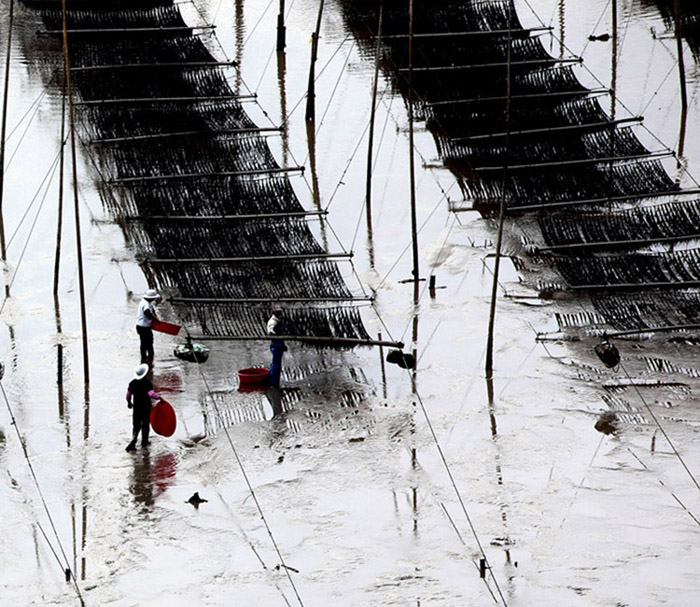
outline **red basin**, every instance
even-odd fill
[[[238,370],[238,376],[241,384],[263,384],[267,382],[269,372],[267,368],[248,368],[244,369]]]

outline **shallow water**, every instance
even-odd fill
[[[364,314],[370,332],[415,344],[419,361],[414,394],[408,372],[381,362],[376,348],[330,354],[290,347],[282,393],[239,393],[235,369],[268,364],[267,344],[213,344],[209,362],[199,367],[175,359],[169,351],[178,339],[157,335],[154,382],[179,413],[174,437],[154,439],[150,452],[124,453],[131,422],[123,395],[138,353],[132,315],[146,284],[120,231],[102,211],[86,152],[79,170],[88,316],[90,369],[89,408],[85,403],[71,195],[67,192],[60,295],[61,333],[57,334],[52,287],[57,185],[54,181],[29,238],[38,201],[19,224],[57,151],[59,100],[45,89],[32,47],[30,11],[21,10],[26,40],[18,37],[11,76],[9,123],[14,128],[36,99],[43,98],[26,134],[13,129],[9,147],[19,146],[7,172],[4,211],[9,234],[18,231],[8,250],[12,297],[3,306],[0,347],[7,369],[3,385],[17,424],[2,412],[0,512],[6,527],[0,542],[2,602],[24,605],[74,605],[79,592],[87,605],[233,604],[444,605],[692,605],[700,585],[696,550],[698,490],[653,421],[655,415],[691,472],[700,468],[694,348],[664,341],[622,342],[623,369],[607,371],[594,356],[592,339],[580,343],[536,342],[536,333],[554,329],[553,313],[585,311],[585,301],[551,303],[507,297],[498,300],[494,385],[485,383],[483,370],[491,279],[488,260],[494,237],[493,224],[471,213],[450,216],[446,199],[458,196],[449,172],[423,168],[418,175],[421,273],[438,277],[434,300],[423,288],[415,325],[410,273],[406,112],[402,101],[385,91],[379,104],[374,194],[372,268],[363,208],[366,148],[362,135],[368,120],[373,64],[360,56],[333,3],[326,7],[319,53],[317,148],[321,199],[329,208],[329,225],[316,229],[332,250],[354,249],[354,268],[365,287],[376,289],[376,311]],[[656,12],[629,1],[619,8],[625,31],[618,67],[619,99],[634,113],[643,111],[648,132],[673,148],[677,137],[679,102],[673,68],[674,41],[651,37],[664,27]],[[241,60],[243,82],[260,97],[249,109],[257,121],[281,121],[279,75],[273,50],[276,7],[209,2],[198,7],[218,24],[217,37],[227,55]],[[289,150],[271,138],[277,157],[307,163],[303,100],[317,3],[297,2],[289,10],[285,81]],[[608,4],[602,1],[566,6],[565,42],[604,84],[610,79],[610,44],[585,44]],[[611,402],[624,420],[617,436],[600,435],[592,426]],[[674,382],[671,386],[603,389],[605,381],[626,379],[626,374]],[[546,24],[558,25],[558,3],[544,0],[531,3]],[[685,147],[690,174],[697,160],[694,104]],[[429,134],[418,132],[419,164],[438,158]],[[514,269],[505,267],[500,295],[524,292]],[[63,344],[65,379],[62,397],[57,387],[57,344]],[[649,372],[647,357],[672,361],[676,369]],[[486,583],[479,578],[479,540],[491,567]],[[20,429],[41,491],[40,496],[14,430]],[[313,204],[307,183],[298,178],[297,191],[308,208]],[[63,581],[66,562],[77,577],[77,590]],[[208,500],[196,509],[187,501],[195,491]],[[349,266],[344,266],[349,285],[361,289]]]

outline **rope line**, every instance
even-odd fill
[[[289,571],[289,567],[286,564],[278,544],[275,539],[261,505],[254,490],[239,454],[234,444],[223,416],[220,411],[208,382],[202,370],[200,365],[197,365],[199,373],[205,386],[206,391],[226,436],[249,492],[254,502],[259,513],[274,549],[280,560],[281,567],[285,573],[292,589],[300,606],[303,607],[304,604]],[[183,323],[187,337],[191,342],[191,336],[188,329]],[[182,318],[178,315],[182,322]]]
[[[657,480],[662,487],[667,490],[674,499],[681,507],[691,518],[699,527],[700,525],[700,521],[685,505],[676,495],[673,491],[671,491],[661,479],[657,477]],[[628,452],[636,459],[645,470],[651,471],[647,465],[628,447],[627,448]]]
[[[662,425],[660,421],[646,401],[640,391],[638,386],[634,383],[625,366],[620,361],[620,367],[623,371],[625,375],[632,385],[639,398],[666,440],[677,458],[697,489],[700,490],[700,485],[674,444]]]
[[[27,450],[26,444],[18,425],[11,406],[6,394],[3,384],[0,381],[0,387],[6,407],[10,416],[11,423],[14,427],[21,447],[33,480],[50,525],[59,547],[62,556],[66,564],[64,568],[64,573],[69,572],[72,583],[81,604],[84,605],[84,601],[76,578],[72,569],[70,566],[70,562],[66,554],[52,517],[51,512],[45,499],[33,466]]]
[[[451,484],[476,543],[490,573],[499,596],[504,606],[507,607],[507,603],[491,567],[485,552],[481,541],[477,533],[462,496],[451,470],[434,429],[426,408],[418,390],[411,370],[407,369],[407,374],[411,381],[412,392],[414,393],[417,399],[444,467],[448,475]]]

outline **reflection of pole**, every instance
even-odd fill
[[[683,156],[688,104],[686,86],[685,72],[683,55],[682,32],[681,25],[679,4],[678,0],[674,0],[673,4],[675,33],[677,48],[680,84],[681,104],[681,129],[679,137],[678,157]]]
[[[4,223],[2,209],[4,186],[4,178],[5,164],[4,160],[5,154],[6,127],[7,117],[7,108],[9,85],[9,80],[11,49],[14,8],[14,0],[10,0],[9,8],[7,49],[5,67],[2,120],[0,139],[0,254],[3,262],[6,262],[6,245]],[[6,293],[9,297],[9,283],[6,287]]]
[[[66,0],[62,0],[63,36],[63,42],[64,62],[66,78],[66,86],[68,94],[69,117],[71,145],[75,224],[80,303],[83,352],[83,362],[84,380],[86,387],[86,393],[89,383],[89,365],[87,327],[87,318],[85,296],[82,248],[80,225],[80,215],[78,193],[77,166],[75,134],[75,124],[74,119],[68,45],[66,14]],[[89,413],[89,405],[87,399],[85,403],[86,417]]]
[[[380,0],[376,45],[375,50],[375,61],[371,108],[368,141],[367,165],[366,186],[366,218],[370,268],[374,268],[374,254],[373,241],[372,218],[372,199],[371,201],[372,189],[373,153],[374,130],[376,110],[376,104],[381,46],[381,41],[383,18],[383,0]]]
[[[503,227],[505,217],[507,192],[508,152],[509,147],[510,129],[511,85],[511,8],[508,12],[508,28],[506,74],[506,105],[505,109],[506,127],[504,151],[505,150],[501,196],[495,260],[491,296],[485,367],[486,375],[490,378],[493,368],[493,340],[500,261],[502,245]]]
[[[387,398],[387,389],[385,368],[384,355],[384,350],[381,344],[382,340],[382,335],[381,330],[378,334],[378,340],[380,343],[379,348],[381,373],[383,390],[383,398]]]
[[[63,210],[63,196],[64,184],[63,179],[64,175],[65,125],[66,95],[66,71],[64,65],[63,80],[61,125],[60,146],[59,181],[58,203],[57,216],[57,228],[54,275],[53,295],[57,297],[59,285],[59,275],[62,232]]]
[[[285,0],[280,0],[277,27],[277,40],[276,49],[278,53],[283,53],[286,45],[286,28],[284,22]]]
[[[408,57],[409,68],[408,75],[408,90],[409,124],[410,188],[411,222],[412,236],[412,247],[413,267],[412,271],[414,284],[414,300],[418,299],[419,276],[417,226],[416,211],[415,178],[414,143],[413,114],[413,85],[412,81],[413,71],[413,0],[409,0],[409,24]]]
[[[311,41],[311,58],[308,85],[306,111],[306,120],[312,122],[315,120],[315,64],[317,59],[318,43],[324,0],[320,0],[315,30],[312,34]]]
[[[492,438],[495,442],[498,436],[497,423],[495,412],[494,391],[492,376],[486,376],[487,385],[488,405],[491,428],[491,432]],[[502,487],[504,483],[499,454],[497,451],[496,456],[496,475],[498,487]],[[510,543],[506,528],[506,535],[504,545],[504,550],[506,559],[506,563],[511,564]],[[505,527],[507,525],[507,512],[505,500],[501,498],[501,517]]]

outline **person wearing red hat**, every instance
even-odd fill
[[[151,399],[159,399],[162,397],[153,390],[153,386],[150,380],[147,376],[149,372],[150,368],[148,364],[141,364],[136,367],[133,378],[130,382],[126,393],[127,407],[133,410],[133,424],[132,439],[126,448],[126,451],[134,451],[139,433],[141,433],[142,443],[142,447],[149,446],[150,414],[152,406]]]

